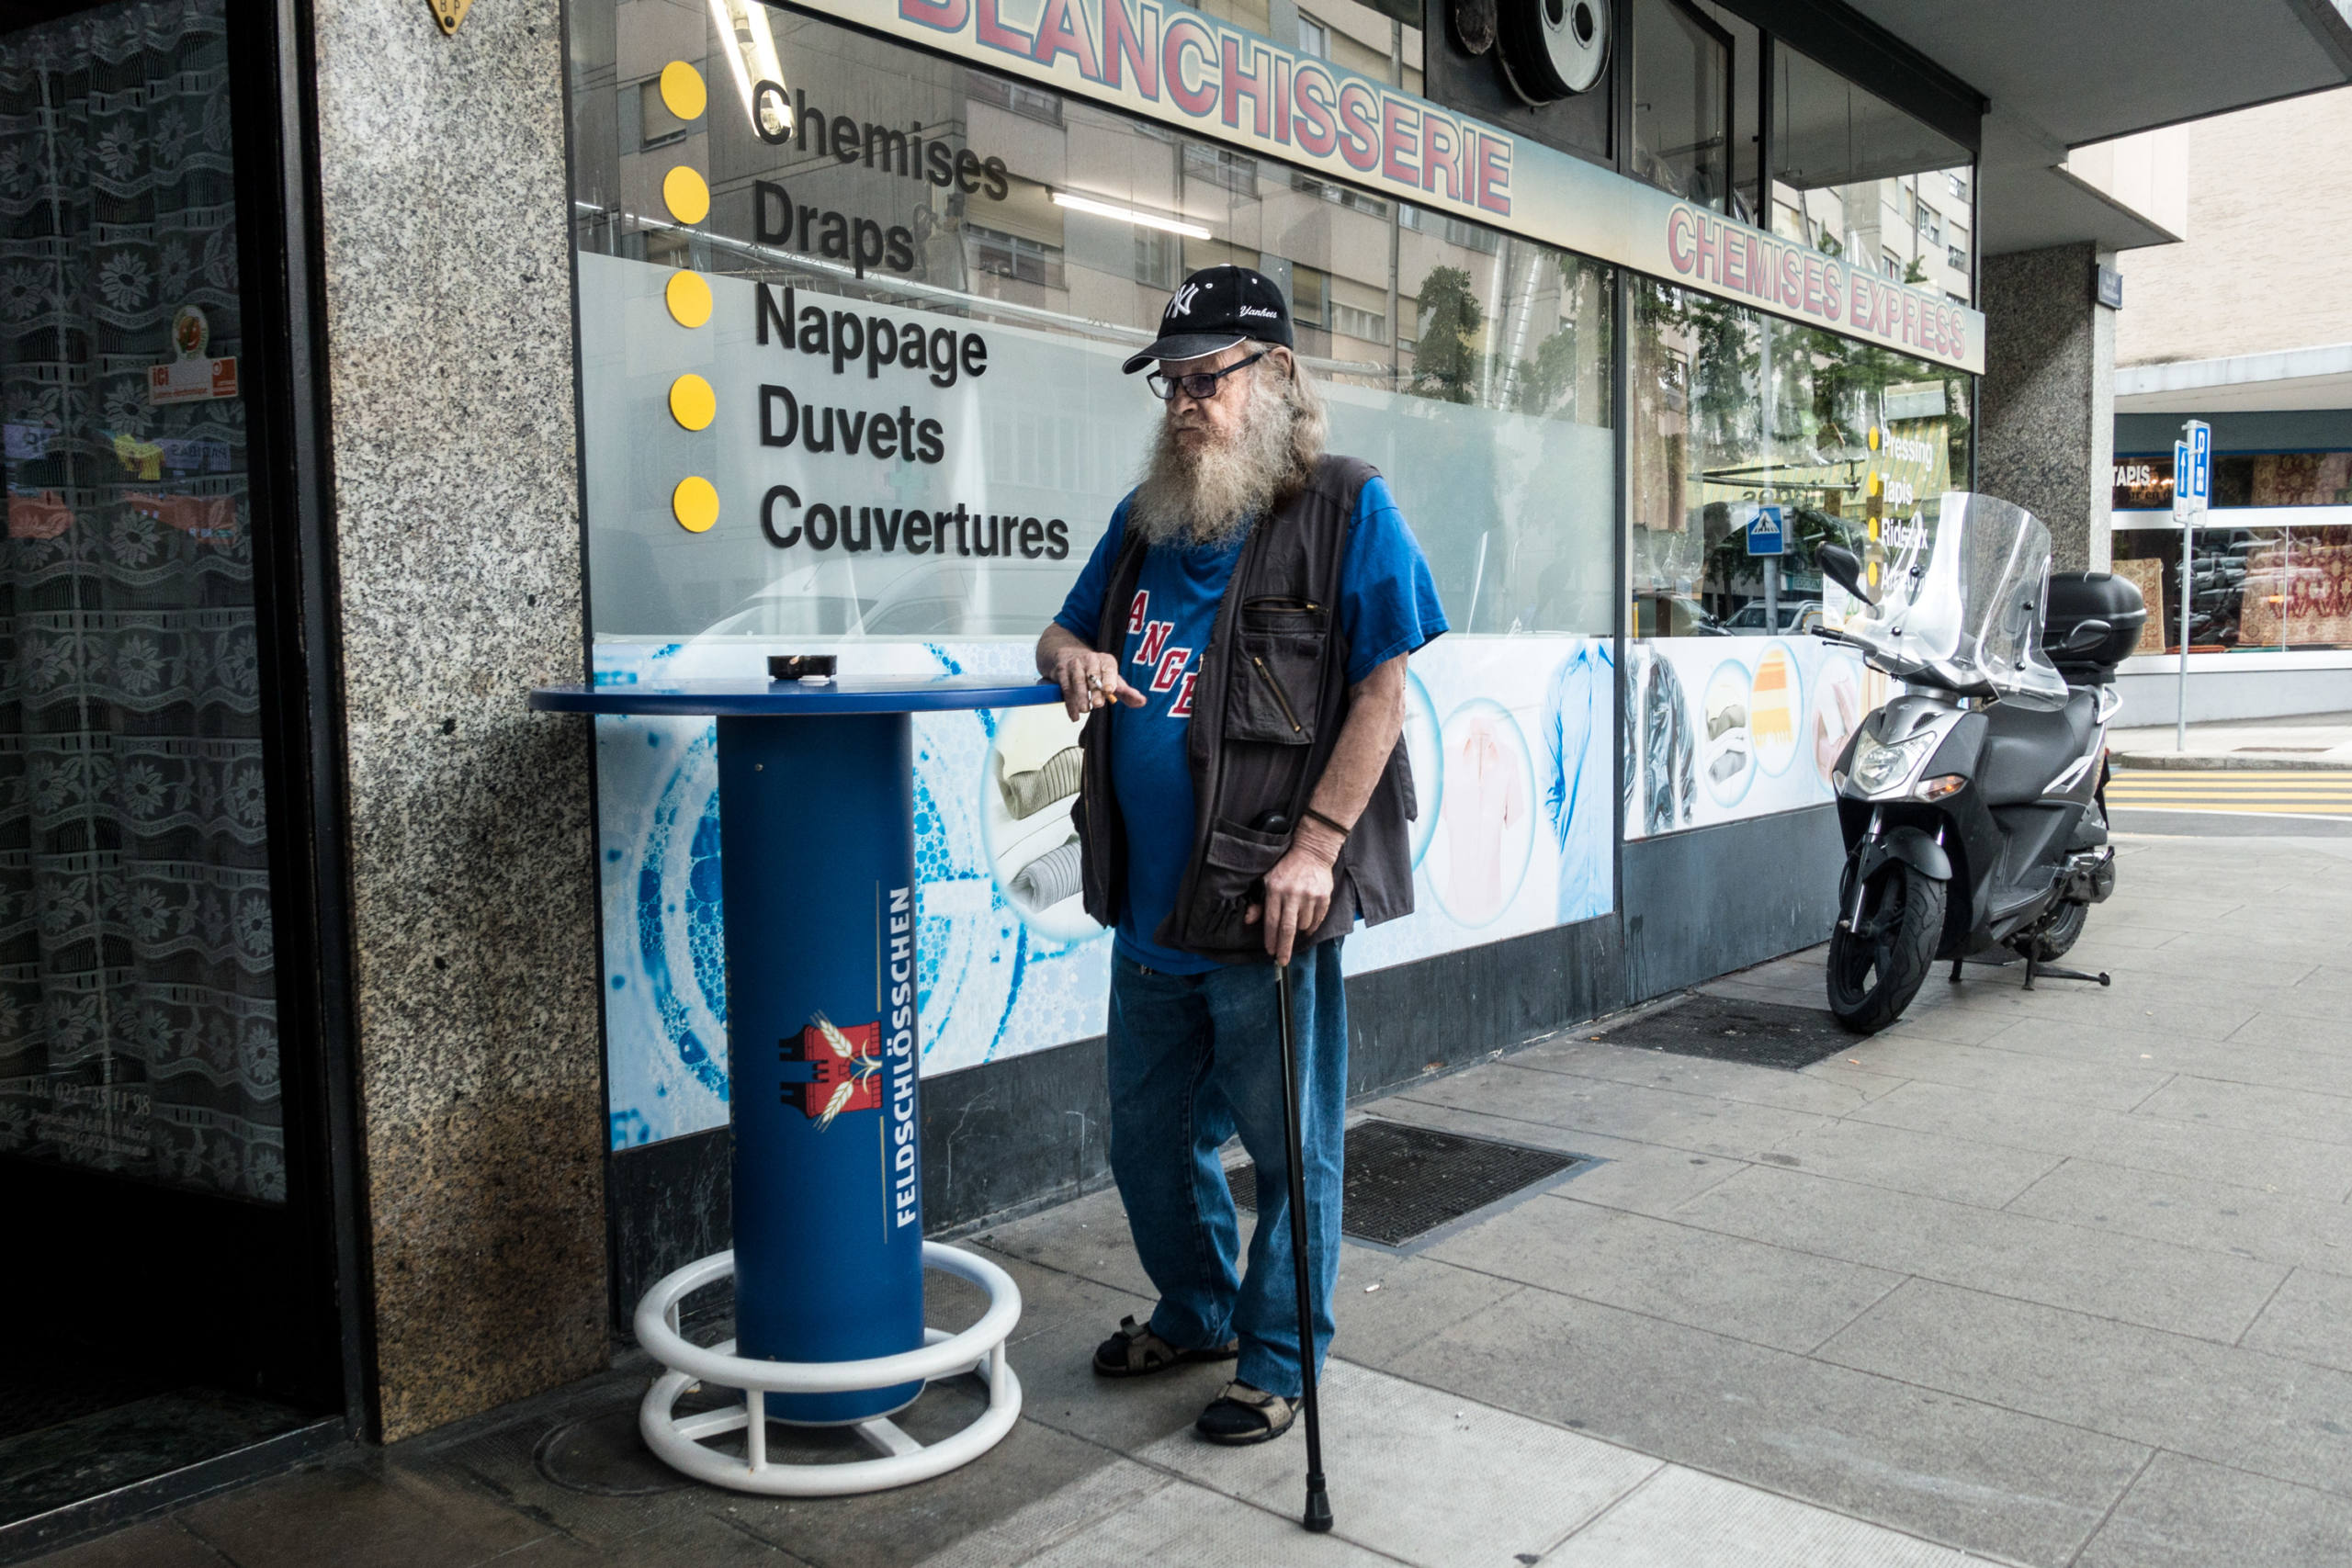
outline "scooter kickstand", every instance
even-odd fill
[[[1952,965],[1949,979],[1951,983],[1956,984],[1962,982],[1964,959],[1956,957],[1952,962]]]

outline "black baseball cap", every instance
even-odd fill
[[[1124,362],[1124,371],[1130,375],[1159,360],[1186,360],[1211,355],[1247,340],[1294,347],[1293,327],[1286,301],[1276,284],[1255,271],[1227,263],[1193,272],[1179,286],[1162,314],[1158,340]]]

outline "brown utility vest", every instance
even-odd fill
[[[1361,490],[1377,470],[1357,458],[1326,456],[1311,482],[1250,532],[1221,600],[1196,678],[1186,746],[1197,811],[1193,840],[1174,910],[1151,937],[1160,945],[1231,964],[1266,961],[1261,928],[1244,919],[1261,879],[1288,849],[1291,836],[1255,829],[1271,814],[1299,822],[1349,714],[1348,644],[1337,609],[1347,545]],[[1417,810],[1407,749],[1400,735],[1373,795],[1336,859],[1331,910],[1301,947],[1346,934],[1359,917],[1371,925],[1410,913],[1414,905],[1408,825]],[[1082,784],[1071,814],[1080,840],[1084,908],[1099,924],[1115,926],[1122,906],[1126,840],[1113,784],[1110,729],[1115,708],[1092,713],[1081,732]],[[1133,528],[1126,531],[1110,572],[1095,647],[1116,657],[1124,651],[1128,612],[1149,546]]]

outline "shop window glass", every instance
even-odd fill
[[[1971,432],[1969,377],[1922,361],[1646,279],[1634,284],[1629,383],[1632,389],[1631,635],[1641,637],[1803,631],[1818,623],[1823,592],[1815,550],[1825,541],[1867,547],[1876,523],[1932,507],[1945,490],[1967,487]],[[1789,546],[1780,569],[1777,628],[1764,620],[1764,565],[1747,555],[1742,529],[1756,505],[1781,505]]]
[[[1849,259],[1876,256],[1891,276],[1929,288],[1962,302],[1974,298],[1972,268],[1964,237],[1956,231],[1947,244],[1921,193],[1960,203],[1962,217],[1973,158],[1966,149],[1887,101],[1785,44],[1775,43],[1772,57],[1772,229],[1785,237]]]
[[[1760,169],[1761,125],[1759,93],[1762,73],[1762,39],[1757,26],[1712,0],[1693,0],[1694,5],[1731,40],[1728,60],[1732,103],[1728,141],[1729,150],[1732,215],[1740,220],[1761,227],[1767,221]]]
[[[1058,99],[1059,125],[1008,111],[1009,94],[984,74],[788,10],[765,10],[777,59],[809,129],[771,146],[718,91],[694,139],[710,171],[712,219],[688,231],[659,220],[659,161],[580,157],[576,185],[593,625],[599,646],[750,643],[794,636],[1032,640],[1053,614],[1142,460],[1160,408],[1117,363],[1152,331],[1182,271],[1226,261],[1259,267],[1286,285],[1300,349],[1328,402],[1331,449],[1363,455],[1383,470],[1430,558],[1457,633],[1609,633],[1612,626],[1613,419],[1609,399],[1612,270],[1451,216],[1406,226],[1404,207],[1071,97]],[[920,131],[952,166],[967,153],[993,172],[944,186],[891,164],[816,156],[814,125],[832,116]],[[1013,532],[917,553],[870,530],[893,509],[951,516],[960,502],[969,513],[1012,517]],[[759,338],[759,288],[774,306],[854,322],[862,350],[842,360]],[[686,336],[663,309],[658,253],[692,262],[718,297],[712,327]],[[674,428],[662,401],[672,378],[692,367],[718,387],[720,422],[699,435]],[[669,491],[684,472],[709,474],[723,498],[719,528],[697,537],[670,519]],[[825,254],[826,213],[875,226],[879,260]],[[869,316],[920,348],[921,372],[867,355]],[[650,55],[585,67],[639,79],[663,63]],[[932,344],[985,343],[978,373]]]
[[[4,404],[6,536],[0,577],[0,1152],[276,1203],[286,1197],[244,409],[238,397],[242,334],[226,28],[221,0],[132,0],[0,35],[0,404]]]
[[[1637,0],[1634,9],[1634,80],[1633,160],[1635,175],[1701,205],[1725,211],[1730,186],[1730,37],[1708,18],[1679,0]]]

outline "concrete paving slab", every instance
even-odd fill
[[[1826,1360],[1921,1386],[1995,1401],[2010,1409],[2345,1495],[2352,1489],[2352,1375],[2245,1349],[1916,1279],[1901,1287],[1815,1353]]]
[[[1423,1343],[1391,1368],[1403,1376],[1587,1431],[1642,1450],[1944,1543],[2031,1563],[2063,1564],[2103,1517],[2147,1458],[2147,1448],[2007,1409],[1569,1297],[1530,1289]]]
[[[2057,1059],[2189,1075],[2226,1082],[2254,1083],[2340,1096],[2352,1096],[2352,1053],[2285,1044],[2256,1032],[2262,1018],[2225,1043],[2192,1042],[2147,1032],[2106,1028],[2089,1031],[2070,1021],[2023,1018],[1985,1039],[1984,1048]]]
[[[2012,1212],[2332,1274],[2352,1276],[2352,1205],[2110,1166],[2075,1158],[2065,1162],[2007,1205]]]
[[[1116,1458],[1114,1453],[1035,1421],[1022,1420],[1001,1442],[967,1464],[923,1483],[921,1507],[908,1507],[906,1493],[887,1492],[835,1498],[770,1498],[695,1486],[689,1492],[704,1514],[816,1568],[891,1568],[921,1559],[1015,1511],[1025,1500],[1052,1493],[1095,1472]],[[771,1427],[771,1453],[825,1441],[847,1457],[871,1457],[853,1437],[831,1433],[806,1435],[796,1445],[786,1428]],[[679,1528],[668,1521],[625,1541],[599,1543],[602,1550],[623,1562],[634,1561],[634,1541],[662,1539]],[[900,1424],[919,1438],[935,1439],[941,1432],[920,1432],[901,1417]]]
[[[1582,1201],[1634,1212],[1664,1213],[1687,1196],[1728,1177],[1746,1163],[1720,1156],[1695,1155],[1684,1148],[1611,1137],[1587,1130],[1563,1129],[1398,1097],[1378,1102],[1383,1117],[1435,1128],[1584,1155],[1598,1162],[1575,1172],[1563,1186]]]
[[[2136,976],[2106,987],[2081,982],[2042,980],[2032,993],[2023,991],[2021,967],[2013,978],[2006,969],[1979,973],[1972,969],[1951,1004],[2011,1019],[2029,1015],[2075,1021],[2089,1026],[2146,1030],[2206,1041],[2223,1040],[2258,1011],[2257,998],[2224,999],[2208,975]]]
[[[2157,1119],[2049,1100],[2029,1100],[1930,1083],[1912,1082],[1851,1113],[1856,1119],[2060,1155],[2082,1155],[2109,1164],[2339,1201],[2352,1189],[2352,1165],[2340,1146]]]
[[[1962,1044],[1977,1044],[2014,1025],[2015,1016],[1972,1010],[1957,1005],[1956,988],[1939,976],[1948,972],[1948,966],[1923,984],[1920,997],[1896,1021],[1873,1038],[1893,1041],[1912,1039],[1939,1040]],[[1931,999],[1943,1005],[1921,1006],[1921,999]]]
[[[2245,1348],[2352,1372],[2352,1279],[2340,1274],[2300,1270],[2290,1275],[2240,1341]]]
[[[1434,1247],[1431,1255],[1483,1272],[1767,1345],[1801,1352],[1823,1341],[1900,1282],[1905,1276],[1586,1203],[1562,1195],[1522,1204]]]
[[[745,1530],[722,1508],[715,1513],[704,1514],[655,1528],[600,1549],[564,1534],[546,1537],[495,1560],[499,1568],[598,1568],[617,1562],[631,1568],[817,1568],[809,1561]]]
[[[1467,1563],[1509,1563],[1521,1553],[1539,1556],[1658,1469],[1660,1461],[1349,1362],[1332,1361],[1326,1370],[1323,1438],[1337,1535],[1428,1568]],[[1249,1448],[1226,1450],[1185,1436],[1147,1449],[1137,1457],[1218,1492],[1294,1517],[1303,1503],[1303,1438]]]
[[[1987,1208],[2003,1208],[2062,1162],[2062,1157],[2042,1152],[1971,1142],[1937,1134],[1848,1118],[1829,1122],[1763,1157],[1758,1162],[1835,1179]]]
[[[2077,1561],[2075,1568],[2312,1568],[2352,1562],[2352,1502],[2333,1495],[2170,1453],[2159,1453]]]
[[[2150,1096],[2135,1109],[2138,1114],[2240,1129],[2283,1134],[2317,1143],[2352,1145],[2352,1098],[2272,1087],[2224,1082],[2183,1074]]]
[[[1365,1550],[1339,1535],[1310,1535],[1295,1519],[1240,1502],[1206,1488],[1177,1482],[1087,1527],[1051,1548],[1026,1560],[1025,1568],[1110,1568],[1114,1565],[1182,1563],[1190,1568],[1267,1568],[1271,1564],[1297,1564],[1301,1568],[1384,1568],[1401,1560]]]
[[[922,1560],[915,1568],[994,1568],[1024,1562],[1094,1525],[1177,1483],[1169,1474],[1129,1460],[1116,1459],[1078,1481],[1042,1496]]]
[[[2257,1043],[2317,1052],[2342,1052],[2352,1040],[2352,1021],[2341,1017],[2331,1019],[2265,1009],[2224,1041],[2227,1044]]]
[[[1678,1466],[1668,1466],[1616,1506],[1542,1560],[1543,1568],[1971,1568],[1984,1560],[1781,1496]]]
[[[1673,1054],[1648,1048],[1614,1044],[1601,1038],[1551,1042],[1511,1055],[1511,1066],[1544,1070],[1823,1115],[1838,1115],[1865,1101],[1871,1095],[1841,1082],[1782,1069]]]
[[[138,1525],[45,1555],[39,1560],[42,1568],[235,1568],[229,1559],[169,1518]]]
[[[243,1568],[311,1568],[327,1562],[354,1568],[406,1568],[427,1561],[442,1568],[466,1568],[553,1533],[553,1526],[497,1504],[461,1485],[411,1474],[374,1455],[344,1457],[196,1503],[176,1517],[186,1529]]]
[[[1343,1244],[1335,1311],[1336,1332],[1331,1351],[1357,1360],[1383,1360],[1399,1354],[1448,1325],[1480,1311],[1521,1287],[1513,1281],[1437,1260],[1426,1255],[1406,1257],[1350,1242]]]
[[[1982,1045],[1960,1044],[1939,1041],[1875,1038],[1858,1043],[1848,1055],[1865,1070],[1882,1071],[1894,1077],[2130,1111],[2164,1088],[2173,1074],[2143,1066],[2126,1067],[2109,1062],[2090,1062],[1997,1052]]]
[[[1800,1069],[1800,1076],[1835,1083],[1852,1091],[1858,1102],[1865,1103],[1898,1087],[1905,1080],[1891,1074],[1865,1070],[1849,1057],[1839,1056]]]
[[[1890,1282],[1909,1274],[2214,1340],[2234,1343],[2289,1272],[2284,1267],[2023,1215],[1825,1179],[1804,1172],[1758,1166],[1681,1205],[1674,1216],[1687,1224],[1886,1271],[1877,1276]]]
[[[1116,1190],[1108,1187],[1070,1202],[980,1233],[977,1240],[992,1250],[1149,1299],[1158,1295],[1131,1247],[1125,1213]],[[1252,1221],[1247,1211],[1240,1215],[1245,1233]]]
[[[1449,1105],[1501,1118],[1567,1129],[1601,1131],[1613,1136],[1745,1159],[1820,1125],[1823,1116],[1565,1074],[1520,1068],[1505,1061],[1413,1087],[1409,1097],[1421,1102]]]

